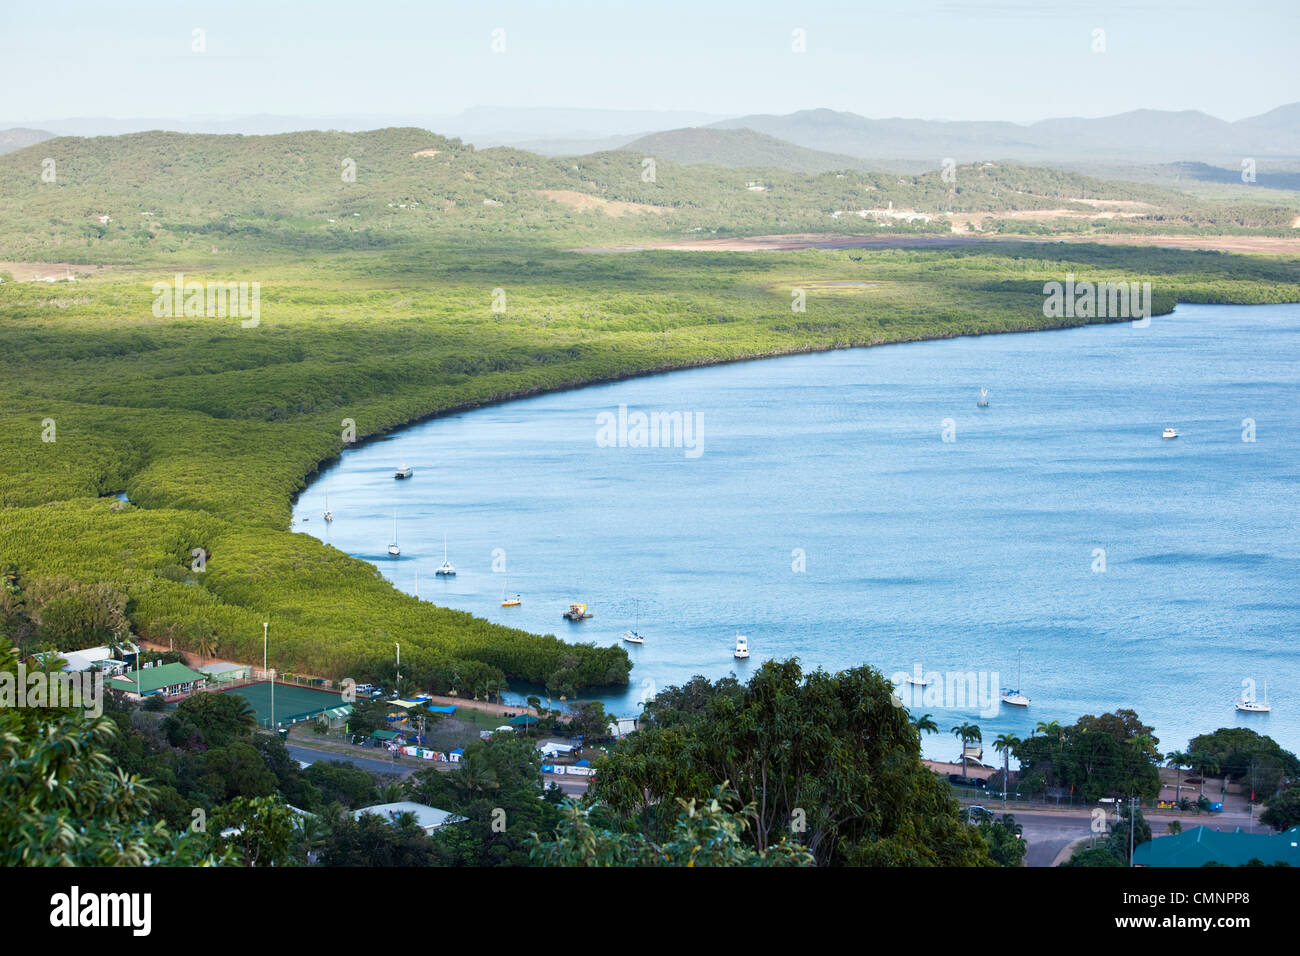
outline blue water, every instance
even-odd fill
[[[638,619],[646,644],[627,647],[634,665],[629,690],[602,698],[615,713],[633,715],[647,693],[693,676],[746,675],[766,658],[798,656],[808,669],[873,665],[885,671],[974,672],[1004,687],[1016,685],[1033,700],[1027,711],[948,699],[922,704],[945,733],[927,740],[927,755],[950,757],[959,749],[947,729],[967,719],[980,724],[986,743],[1001,731],[1029,735],[1035,723],[1130,707],[1152,724],[1166,751],[1218,726],[1249,726],[1300,749],[1300,543],[1296,538],[1300,479],[1300,306],[1233,307],[1184,305],[1142,329],[1125,324],[858,349],[690,370],[555,394],[430,421],[345,453],[298,500],[293,526],[376,565],[397,587],[428,600],[537,632],[611,645]],[[699,413],[703,449],[598,447],[596,416],[624,404],[633,410]],[[1274,704],[1270,715],[1240,715],[1231,706],[1247,678]],[[502,609],[503,575],[493,570],[493,550],[504,549],[510,584],[524,606]],[[586,601],[595,617],[576,625],[560,619],[570,600]],[[445,532],[458,576],[435,580]],[[736,631],[748,635],[754,656],[742,663],[730,656]],[[387,557],[395,507],[402,557]],[[416,468],[412,481],[392,480],[400,462]],[[1247,418],[1255,420],[1256,441],[1241,440]],[[989,408],[976,408],[979,386],[989,388]],[[956,441],[943,441],[944,419],[952,419]],[[1178,440],[1161,440],[1166,424],[1181,430]],[[327,493],[335,522],[320,521]]]

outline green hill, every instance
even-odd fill
[[[682,164],[711,164],[720,166],[748,168],[774,168],[806,173],[816,173],[870,168],[863,159],[805,148],[749,129],[686,128],[650,134],[621,147],[626,151],[637,152]]]

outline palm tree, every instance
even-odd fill
[[[1059,721],[1053,720],[1049,722],[1040,722],[1035,726],[1034,734],[1042,733],[1046,736],[1054,736],[1059,740],[1063,737],[1064,729]]]
[[[1208,773],[1217,772],[1220,768],[1219,761],[1212,753],[1202,750],[1197,750],[1190,755],[1189,761],[1200,778],[1200,797],[1204,798],[1205,777]]]
[[[1182,771],[1190,763],[1190,757],[1186,752],[1178,751],[1172,751],[1166,755],[1165,762],[1165,766],[1176,769],[1176,802],[1181,803],[1181,793]]]
[[[927,713],[919,717],[912,718],[911,722],[918,735],[929,733],[939,733],[939,727],[932,718],[932,715]]]
[[[217,647],[217,638],[214,631],[205,620],[201,619],[195,623],[193,640],[192,645],[195,651],[200,657],[200,661],[212,659],[215,655]]]
[[[1021,744],[1021,740],[1015,734],[1003,733],[998,735],[993,744],[994,750],[1001,753],[1004,758],[1004,791],[1003,796],[1005,805],[1007,797],[1007,792],[1009,776],[1009,756],[1013,749]]]
[[[982,735],[978,726],[970,723],[965,723],[951,728],[950,732],[962,741],[962,755],[963,777],[967,776],[967,746],[970,741],[982,742]]]

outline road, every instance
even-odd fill
[[[332,751],[316,750],[289,743],[287,750],[293,759],[309,764],[320,761],[337,761],[346,762],[369,772],[396,775],[402,779],[409,777],[418,767],[414,758],[406,758],[396,761],[379,757],[346,754]],[[373,753],[367,750],[362,753]],[[423,760],[417,764],[425,764]]]

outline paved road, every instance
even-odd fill
[[[396,761],[377,756],[361,756],[376,752],[369,750],[360,750],[357,755],[311,749],[294,744],[288,744],[286,748],[293,759],[310,764],[319,761],[343,761],[373,773],[394,774],[403,779],[410,776],[418,767],[414,758],[406,758]]]
[[[558,776],[544,773],[543,780],[546,785],[554,784],[560,787],[566,796],[580,797],[586,792],[589,782],[587,778],[562,775]]]

